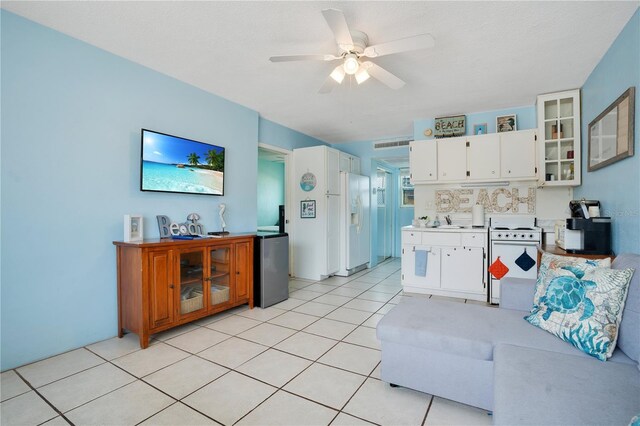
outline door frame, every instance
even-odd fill
[[[395,221],[396,207],[396,189],[393,183],[394,172],[377,161],[376,168],[376,178],[378,171],[383,171],[385,174],[385,217],[389,216],[390,241],[388,241],[390,252],[390,256],[378,261],[378,263],[382,261],[382,262],[394,256],[395,239],[396,225]],[[386,233],[383,233],[383,252],[386,247],[385,247],[384,243],[387,239]],[[379,253],[376,253],[376,259],[380,257]],[[379,234],[377,238],[381,238]],[[376,201],[376,208],[377,206],[377,199]]]
[[[284,168],[285,172],[284,177],[284,195],[285,217],[285,232],[289,234],[289,276],[293,275],[292,274],[294,255],[294,251],[292,246],[294,229],[290,220],[293,212],[291,200],[292,200],[291,186],[290,184],[293,171],[293,152],[290,150],[276,146],[259,142],[258,147],[269,151],[276,152],[283,155],[284,159]]]

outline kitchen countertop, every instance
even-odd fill
[[[462,232],[467,233],[486,233],[488,229],[487,227],[482,227],[474,228],[470,226],[464,226],[460,228],[450,228],[436,227],[438,228],[430,227],[414,227],[410,225],[401,228],[404,231],[433,232],[451,232],[458,233]]]

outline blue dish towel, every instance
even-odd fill
[[[425,250],[415,250],[415,275],[425,277],[427,269],[427,258],[428,252]]]

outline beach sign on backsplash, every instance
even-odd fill
[[[519,213],[534,214],[536,203],[536,187],[515,187],[511,188],[498,188],[490,191],[489,189],[483,188],[477,190],[473,189],[435,190],[435,200],[436,212],[441,213],[471,213],[473,205],[478,204],[483,206],[486,213]]]

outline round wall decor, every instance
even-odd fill
[[[300,180],[300,186],[303,191],[307,192],[311,191],[315,188],[317,184],[317,180],[314,174],[310,172],[306,172],[308,173],[303,174]]]

